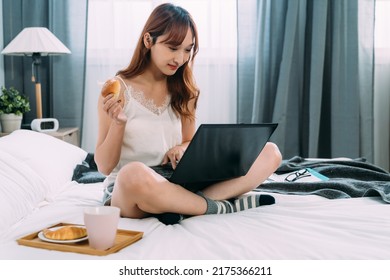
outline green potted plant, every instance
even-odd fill
[[[30,104],[28,98],[24,95],[20,94],[20,92],[13,87],[7,89],[3,85],[1,89],[0,102],[0,119],[2,131],[6,133],[10,133],[16,129],[20,129],[22,120],[23,114],[30,111]]]

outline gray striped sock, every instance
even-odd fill
[[[275,200],[273,196],[269,195],[247,195],[249,196],[244,196],[236,199],[232,202],[233,204],[234,212],[242,211],[245,210],[258,207],[260,206],[271,205],[275,203]]]
[[[236,199],[233,201],[233,205],[235,212],[241,211],[253,208],[260,206],[259,197],[259,195],[251,195],[249,196],[248,196]]]
[[[200,195],[206,200],[207,204],[207,209],[205,214],[221,214],[230,213],[234,212],[234,208],[233,204],[226,200],[215,201],[206,197],[202,194]]]
[[[228,213],[237,212],[253,208],[258,207],[262,205],[270,205],[276,203],[273,197],[269,195],[252,195],[246,196],[236,199],[232,201],[224,200],[220,200],[216,201],[208,198],[204,196],[201,192],[196,193],[201,196],[206,200],[207,204],[207,209],[205,214],[224,214]]]

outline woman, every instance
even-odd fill
[[[120,207],[122,216],[134,218],[143,218],[152,214],[175,213],[186,215],[219,214],[248,209],[248,203],[239,203],[245,200],[252,199],[251,207],[274,203],[273,197],[266,195],[232,199],[252,190],[264,181],[280,165],[281,155],[275,144],[268,143],[245,176],[221,182],[205,187],[201,193],[193,193],[177,185],[170,182],[154,171],[150,167],[170,162],[174,169],[195,133],[195,113],[199,92],[192,75],[191,65],[198,51],[198,37],[196,25],[188,12],[183,8],[170,4],[161,4],[152,12],[144,27],[132,59],[128,67],[118,72],[115,78],[121,82],[120,96],[117,100],[113,93],[105,97],[101,95],[98,103],[99,131],[95,155],[95,160],[101,173],[106,174],[104,204]]]

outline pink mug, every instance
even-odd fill
[[[116,207],[110,206],[97,206],[95,207],[88,207],[84,209],[84,221],[87,231],[90,248],[91,247],[98,250],[105,250],[110,248],[114,245],[116,236],[117,230],[120,214],[120,209]]]

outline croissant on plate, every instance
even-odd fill
[[[48,229],[43,230],[43,234],[46,238],[56,240],[69,240],[78,239],[86,236],[87,232],[85,228],[73,226],[65,226],[56,230],[52,230]]]

